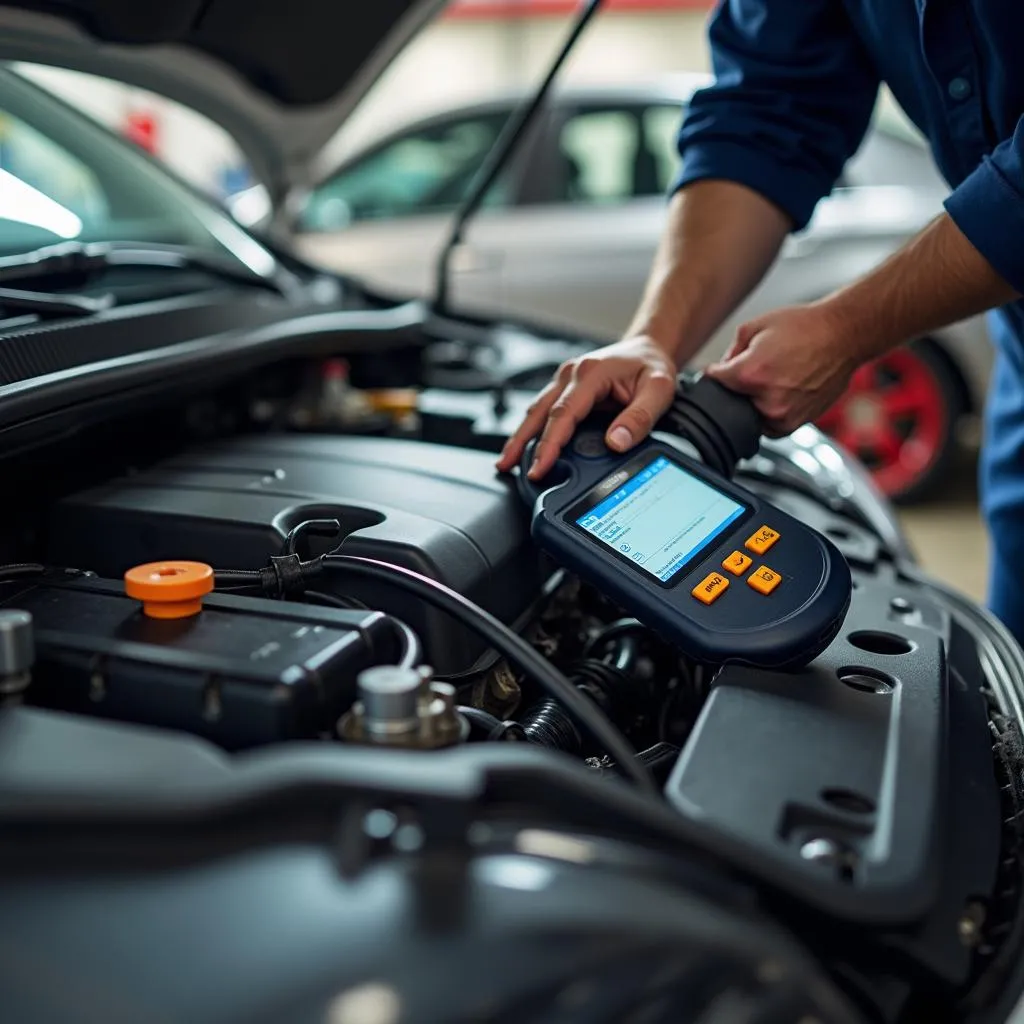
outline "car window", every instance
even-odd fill
[[[662,195],[668,188],[678,164],[674,141],[681,117],[680,107],[671,105],[637,106],[578,110],[565,120],[555,142],[557,171],[551,200],[579,204],[610,204],[638,197]]]
[[[99,76],[63,68],[24,63],[11,64],[12,70],[42,87],[114,133],[133,142],[163,164],[176,175],[218,202],[223,202],[260,184],[236,141],[221,127],[199,112],[160,95]]]
[[[666,193],[679,173],[681,161],[677,146],[678,133],[682,123],[684,108],[677,104],[651,106],[645,109],[642,114],[643,133],[646,144],[655,161],[659,194]]]
[[[36,227],[64,237],[98,224],[111,215],[108,200],[95,175],[82,161],[24,121],[0,110],[0,215]]]
[[[267,270],[274,265],[272,256],[228,218],[169,175],[135,147],[119,140],[94,122],[21,77],[0,68],[0,254],[16,254],[63,240],[147,242],[181,244],[219,253],[231,252],[253,269]]]
[[[495,143],[508,115],[504,112],[437,123],[410,131],[357,158],[313,192],[300,216],[302,230],[320,232],[338,230],[354,222],[447,211],[455,208],[464,196],[477,170]],[[506,173],[492,187],[484,205],[494,207],[508,203],[509,177]]]

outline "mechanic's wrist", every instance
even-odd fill
[[[650,342],[671,361],[677,372],[688,362],[692,355],[691,347],[686,344],[684,331],[677,325],[669,325],[662,321],[652,320],[638,320],[633,323],[625,335],[625,339],[642,338]]]
[[[844,289],[815,304],[826,320],[832,349],[838,361],[851,371],[899,344],[899,339],[891,336],[883,319],[871,303],[866,303],[854,293]]]

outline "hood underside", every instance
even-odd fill
[[[42,63],[100,75],[156,92],[197,110],[221,124],[246,150],[258,174],[278,197],[303,179],[306,167],[337,130],[361,96],[411,37],[443,6],[446,0],[377,0],[357,4],[324,0],[13,0],[0,0],[0,59]]]

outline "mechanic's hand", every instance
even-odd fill
[[[598,402],[611,398],[626,406],[610,426],[606,434],[606,442],[613,451],[624,452],[644,438],[670,406],[675,395],[676,367],[671,357],[650,337],[637,335],[562,364],[552,381],[531,405],[523,422],[506,444],[497,463],[499,470],[508,471],[517,464],[527,443],[540,432],[540,437],[528,475],[530,479],[541,479],[551,470],[562,448],[572,436],[576,427]]]
[[[775,310],[741,326],[732,345],[721,362],[708,367],[705,373],[733,391],[750,396],[765,422],[765,432],[771,436],[784,436],[824,413],[846,389],[859,360],[836,318],[825,302]]]

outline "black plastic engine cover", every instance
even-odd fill
[[[36,655],[28,701],[45,707],[190,732],[232,750],[327,735],[356,696],[356,675],[369,665],[393,661],[398,654],[394,631],[380,612],[345,610],[225,594],[207,595],[200,613],[181,619],[155,619],[143,614],[140,603],[126,596],[121,582],[90,578],[71,580],[56,579],[0,589],[0,607],[22,609],[32,615]]]
[[[956,924],[973,898],[993,891],[999,862],[1002,818],[976,647],[926,591],[882,567],[871,574],[859,573],[850,611],[837,640],[805,670],[793,674],[727,667],[720,672],[667,785],[666,797],[682,814],[747,845],[751,860],[767,869],[772,862],[790,872],[790,891],[806,899],[827,886],[837,916],[878,926],[875,940],[952,987],[967,981],[973,954],[958,938]]]
[[[377,438],[285,435],[240,438],[192,450],[149,469],[68,498],[55,507],[50,524],[48,560],[116,578],[133,565],[165,558],[201,560],[219,568],[255,569],[280,552],[285,536],[301,521],[314,518],[338,519],[346,536],[344,553],[390,561],[441,581],[505,621],[512,621],[533,603],[543,579],[543,563],[529,537],[525,510],[507,483],[495,474],[492,455],[411,441]],[[448,674],[467,670],[484,649],[476,636],[402,592],[382,584],[336,577],[321,586],[405,619],[420,635],[435,670]],[[316,540],[312,556],[332,548],[338,541]]]

